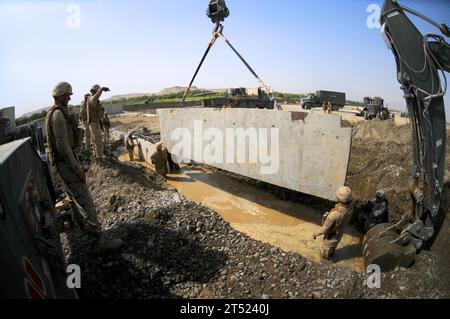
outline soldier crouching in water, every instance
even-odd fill
[[[82,134],[76,125],[69,119],[68,106],[72,94],[72,88],[70,84],[66,82],[59,82],[53,90],[54,105],[48,112],[45,123],[46,130],[51,163],[55,168],[63,182],[65,190],[67,194],[77,207],[74,211],[77,220],[83,232],[94,237],[96,241],[97,248],[99,252],[118,249],[124,244],[122,240],[118,239],[108,240],[103,237],[97,217],[97,213],[86,183],[86,177],[77,157],[76,150],[82,142]]]
[[[352,216],[353,211],[352,196],[352,190],[348,187],[340,187],[336,193],[337,203],[331,211],[325,214],[322,228],[312,236],[316,239],[319,236],[324,235],[323,243],[320,250],[321,259],[330,260],[334,253]]]
[[[155,168],[156,172],[164,177],[166,177],[167,174],[168,156],[167,150],[162,142],[158,142],[156,145],[156,151],[152,154],[151,159],[152,164],[156,167]]]

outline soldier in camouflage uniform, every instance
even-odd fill
[[[112,250],[120,248],[123,244],[121,239],[107,240],[102,236],[96,210],[87,186],[85,174],[79,162],[75,151],[82,142],[83,136],[83,130],[79,128],[70,119],[68,108],[68,104],[71,98],[72,92],[72,88],[70,84],[66,82],[59,82],[53,90],[54,105],[48,112],[45,123],[51,162],[63,182],[66,192],[76,206],[75,214],[82,230],[96,239],[97,247],[100,251]]]
[[[132,134],[133,133],[129,133],[125,140],[125,146],[129,156],[129,160],[132,161],[134,161],[134,148],[139,145],[138,144],[134,142],[134,138]]]
[[[110,130],[111,124],[107,113],[105,112],[104,111],[104,116],[102,120],[103,124],[104,140],[104,144],[105,146],[108,142],[109,144],[110,134]]]
[[[336,193],[337,203],[331,211],[325,214],[322,228],[312,236],[316,239],[319,236],[324,235],[323,243],[320,250],[321,258],[327,260],[331,259],[339,243],[350,220],[353,212],[352,197],[352,192],[350,188],[346,187],[340,187]]]
[[[91,135],[88,123],[87,108],[87,103],[88,99],[90,96],[90,94],[85,94],[84,99],[81,103],[80,106],[80,117],[83,123],[83,125],[85,132],[85,141],[88,151],[90,151],[91,143]]]
[[[152,154],[151,159],[152,164],[156,167],[155,168],[156,172],[164,177],[166,177],[167,171],[167,167],[168,163],[167,158],[167,150],[162,142],[158,142],[156,145],[156,151]]]
[[[102,137],[102,123],[104,109],[103,109],[99,100],[103,92],[107,92],[110,90],[105,87],[101,87],[97,84],[92,87],[90,91],[92,95],[88,98],[87,102],[88,112],[88,121],[94,146],[96,160],[99,164],[103,163],[104,147]]]
[[[332,114],[332,110],[333,111],[331,102],[328,102],[327,111],[328,114]]]

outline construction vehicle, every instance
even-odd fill
[[[414,15],[437,27],[443,35],[450,37],[450,29],[444,24],[439,24],[412,9],[402,6],[396,0],[385,0],[381,14],[382,34],[387,45],[394,55],[397,67],[397,78],[404,93],[412,129],[413,145],[413,163],[414,185],[411,190],[411,197],[413,205],[412,214],[394,225],[386,223],[379,224],[367,231],[363,244],[363,255],[366,265],[378,264],[383,272],[398,266],[408,267],[413,263],[417,252],[424,247],[431,244],[439,229],[438,223],[440,215],[446,213],[444,205],[446,201],[443,181],[444,177],[446,146],[446,120],[443,96],[446,92],[446,85],[442,86],[440,72],[446,84],[445,72],[450,72],[450,46],[441,35],[431,34],[422,35],[407,16],[406,12]]]
[[[277,105],[275,99],[271,90],[256,73],[238,51],[234,47],[230,42],[223,34],[223,27],[222,23],[230,14],[229,10],[224,0],[210,0],[206,13],[214,25],[213,34],[212,38],[208,44],[207,48],[190,82],[183,95],[180,107],[184,106],[186,98],[190,91],[194,81],[210,50],[218,38],[221,38],[231,49],[257,80],[259,84],[258,93],[253,96],[250,92],[242,93],[238,93],[243,89],[235,89],[235,94],[232,93],[230,97],[226,101],[222,99],[218,100],[213,99],[210,101],[203,102],[205,107],[223,107],[225,103],[231,107],[244,107],[273,108]]]
[[[0,261],[2,268],[0,275],[0,298],[9,298],[20,299],[77,298],[76,291],[67,287],[67,280],[66,266],[60,239],[60,233],[69,229],[73,222],[72,212],[71,208],[66,206],[56,211],[56,197],[49,169],[45,148],[45,136],[43,128],[43,120],[38,120],[26,125],[15,127],[15,116],[14,107],[1,110],[1,118],[6,120],[0,121],[0,126],[2,135],[0,141],[0,238],[2,245],[0,252]]]
[[[363,109],[360,114],[357,114],[357,116],[362,116],[367,120],[371,120],[377,118],[381,120],[385,120],[390,118],[390,113],[387,107],[384,106],[384,100],[380,97],[365,97],[363,101],[363,105],[364,103]]]
[[[275,105],[275,100],[261,87],[257,88],[234,88],[230,89],[230,94],[223,98],[216,98],[206,99],[202,101],[204,107],[210,107],[219,108],[223,107],[238,108],[251,108],[270,109],[274,109]]]
[[[17,131],[15,123],[15,108],[13,107],[10,107],[6,108],[0,109],[0,145],[2,144],[13,140],[16,132]]]
[[[76,290],[67,287],[67,277],[65,260],[60,239],[60,234],[72,220],[68,211],[57,214],[55,207],[56,198],[48,167],[36,151],[29,137],[0,145],[0,239],[1,243],[0,260],[2,267],[0,274],[0,298],[26,299],[77,298]]]
[[[306,97],[301,99],[301,104],[302,108],[308,110],[315,107],[322,107],[323,103],[327,104],[331,102],[333,111],[337,111],[345,106],[346,98],[346,93],[330,91],[320,90],[315,93],[309,93]]]

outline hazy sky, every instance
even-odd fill
[[[73,104],[78,104],[92,84],[98,83],[111,89],[105,96],[138,92],[155,92],[174,85],[187,86],[211,36],[212,24],[205,14],[208,0],[125,0],[40,1],[0,0],[0,107],[15,106],[17,115],[52,105],[51,90],[56,83],[62,80],[70,82],[74,88]],[[276,91],[307,93],[321,89],[347,92],[347,99],[360,100],[365,96],[383,96],[390,106],[403,109],[405,105],[397,80],[394,57],[385,45],[378,28],[369,28],[367,22],[373,12],[367,9],[370,4],[382,6],[381,0],[320,0],[310,1],[288,0],[227,0],[231,15],[225,22],[224,33],[260,76]],[[194,85],[205,88],[256,87],[257,82],[228,47],[219,39],[207,59]],[[435,20],[450,25],[450,1],[429,0],[425,1],[404,0],[400,2],[421,12]],[[422,32],[439,33],[435,28],[413,18]],[[447,113],[450,112],[450,91],[445,98]]]

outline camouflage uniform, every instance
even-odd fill
[[[332,114],[332,106],[331,102],[328,102],[327,110],[328,114]]]
[[[134,143],[132,134],[129,134],[126,139],[125,142],[125,146],[127,150],[129,156],[129,160],[132,161],[134,160],[134,147],[136,146],[138,146]]]
[[[327,106],[324,102],[322,106],[323,112],[325,115],[327,112]]]
[[[104,137],[104,143],[105,145],[110,142],[109,141],[110,136],[109,133],[111,125],[110,122],[109,118],[106,112],[105,111],[103,119]]]
[[[62,180],[67,193],[74,203],[77,209],[74,209],[75,216],[82,230],[95,237],[97,248],[100,252],[105,252],[109,250],[115,250],[123,246],[124,242],[120,239],[106,240],[102,235],[94,204],[86,184],[84,173],[79,162],[75,151],[82,141],[83,135],[81,129],[71,121],[68,112],[68,103],[72,94],[72,88],[68,82],[59,82],[52,92],[55,99],[55,104],[48,113],[46,118],[45,125],[51,162],[55,167]]]
[[[167,158],[167,150],[162,143],[159,143],[155,146],[157,147],[156,151],[152,154],[151,159],[152,164],[156,167],[155,168],[156,172],[164,177],[166,177],[167,171],[167,163],[168,165]]]
[[[88,121],[94,146],[96,161],[101,162],[103,158],[104,147],[102,137],[102,132],[101,123],[103,116],[103,108],[102,108],[99,100],[102,94],[103,90],[99,85],[94,85],[91,89],[92,95],[88,99],[87,103],[88,111]]]
[[[90,150],[91,140],[91,135],[88,122],[87,109],[87,101],[90,95],[91,94],[86,94],[85,97],[80,106],[80,116],[83,123],[83,125],[85,132],[85,142],[88,149],[89,150]]]
[[[325,235],[323,241],[320,251],[321,258],[328,260],[332,257],[341,239],[353,213],[353,206],[351,200],[351,190],[346,187],[342,187],[337,191],[338,202],[330,212],[325,214],[322,228],[314,234],[314,238],[321,235]],[[345,197],[340,197],[338,193],[342,190],[346,191]]]
[[[59,106],[55,105],[49,111],[46,118],[46,129],[51,160],[63,182],[65,189],[69,196],[74,202],[78,209],[75,210],[76,217],[82,228],[94,232],[99,230],[99,224],[95,207],[86,184],[80,177],[80,172],[82,172],[82,168],[77,158],[75,150],[81,142],[79,130],[69,120],[68,110],[67,106]]]

